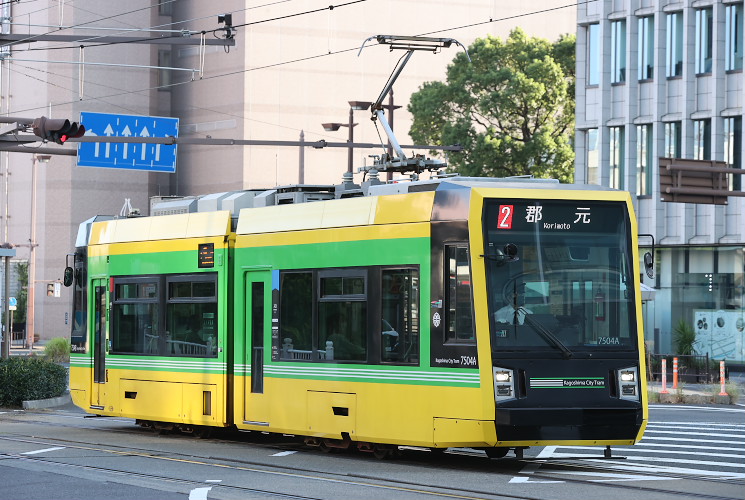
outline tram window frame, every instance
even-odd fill
[[[418,365],[420,359],[421,291],[421,281],[419,266],[403,266],[399,267],[381,267],[380,272],[380,297],[379,301],[381,313],[380,337],[380,363],[387,365]],[[404,323],[408,320],[409,328],[402,327],[399,323],[402,318],[397,321],[390,317],[386,310],[385,277],[387,273],[401,273],[408,272],[410,281],[409,286],[411,295],[404,306],[405,314]],[[387,323],[397,335],[386,335],[390,330],[384,330],[383,320]],[[395,359],[397,354],[400,359]]]
[[[165,277],[165,316],[166,333],[169,337],[170,346],[164,355],[171,356],[212,358],[217,357],[218,348],[218,292],[217,273],[198,273],[182,275],[169,275]],[[190,283],[189,295],[182,295],[174,296],[175,285],[182,284]],[[212,284],[210,294],[197,294],[199,284]],[[176,309],[182,310],[180,314],[176,314]],[[185,291],[182,286],[179,294]],[[177,323],[176,316],[181,316]]]
[[[314,273],[309,270],[284,270],[280,272],[279,301],[279,337],[280,343],[276,350],[279,354],[277,361],[312,361],[315,353],[317,357],[315,345],[315,298]],[[303,324],[307,325],[307,320],[303,323],[303,313],[290,315],[293,312],[297,313],[299,300],[303,301],[302,308],[310,319],[310,332],[300,328]],[[308,351],[300,354],[309,354],[294,359],[290,354],[296,351]],[[290,285],[288,281],[297,279],[298,281]],[[302,339],[303,343],[297,343]]]
[[[397,265],[323,269],[281,270],[279,282],[279,335],[275,342],[273,361],[288,362],[351,363],[375,365],[396,365],[419,366],[421,354],[421,284],[420,265]],[[387,273],[397,273],[408,272],[412,283],[408,306],[409,325],[407,331],[396,331],[403,339],[397,360],[390,353],[386,359],[382,320],[384,307],[383,278]],[[333,352],[328,352],[323,327],[324,309],[332,307],[345,307],[359,309],[348,313],[352,315],[357,314],[357,328],[360,332],[356,339],[348,339],[360,348],[364,342],[364,357],[342,356],[338,341],[332,344]],[[310,325],[311,339],[299,344],[298,339],[308,337],[297,332],[299,323]],[[341,278],[341,286],[328,292],[328,283],[323,281],[330,278]],[[345,288],[345,278],[362,278],[355,289]],[[304,313],[297,313],[298,301],[302,301]]]
[[[144,355],[149,356],[214,358],[218,356],[219,323],[218,302],[218,274],[214,272],[206,273],[130,276],[113,277],[111,340],[110,354]],[[212,327],[203,332],[193,329],[195,335],[200,336],[200,341],[175,340],[172,334],[175,326],[174,308],[201,309],[202,319],[212,319]],[[172,296],[172,284],[191,283],[189,296]],[[212,283],[212,293],[194,296],[194,283]],[[126,318],[134,329],[130,335],[125,336],[121,329]],[[124,287],[134,286],[134,296],[123,297]],[[209,309],[205,313],[204,304]],[[203,349],[196,344],[205,345]]]
[[[368,364],[370,340],[368,297],[368,268],[345,268],[338,269],[318,270],[316,280],[317,299],[316,328],[319,354],[324,353],[324,361],[348,361]],[[327,283],[340,278],[341,289],[332,291],[339,293],[326,293]],[[328,323],[325,319],[338,318],[338,322]],[[358,279],[361,279],[362,291],[358,290]],[[328,350],[329,346],[333,348],[332,358]],[[328,346],[326,341],[331,341],[332,345]],[[360,330],[358,334],[354,327]]]
[[[445,344],[474,345],[476,342],[473,300],[473,282],[471,266],[470,250],[467,242],[448,242],[443,249],[443,276],[444,310],[445,319],[443,332]],[[468,304],[467,317],[461,316],[463,318],[470,319],[471,328],[470,337],[459,337],[457,331],[459,315],[467,311],[458,311],[458,304],[464,302],[457,299],[458,294],[457,255],[457,250],[465,250],[468,273]],[[455,289],[453,285],[450,264],[451,260],[450,252],[456,252]],[[455,305],[453,305],[453,291],[455,295]]]
[[[158,307],[160,303],[161,280],[159,276],[148,275],[133,277],[113,277],[113,291],[111,299],[110,354],[158,355],[163,341],[159,332],[163,331],[161,326],[160,313],[162,309]],[[133,296],[124,296],[124,287],[135,286]],[[155,286],[155,293],[140,295],[145,291],[144,286]],[[124,329],[125,318],[130,330]],[[141,306],[147,307],[144,311]]]

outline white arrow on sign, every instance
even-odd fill
[[[141,157],[141,161],[145,161],[147,151],[146,144],[142,145]],[[141,137],[150,137],[149,129],[145,126],[140,134]]]
[[[112,127],[110,123],[109,123],[105,129],[103,133],[107,136],[111,136],[114,132]],[[110,157],[110,149],[111,143],[106,143],[105,152],[105,157],[108,158]]]
[[[132,134],[130,129],[128,125],[127,124],[122,132],[122,136],[126,137],[130,137]],[[128,143],[124,143],[123,146],[123,159],[127,160],[128,156]]]

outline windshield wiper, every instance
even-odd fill
[[[573,352],[565,345],[549,330],[540,323],[532,319],[528,311],[524,307],[520,306],[515,311],[523,313],[523,320],[551,345],[562,351],[562,354],[565,359],[569,359],[573,356]]]

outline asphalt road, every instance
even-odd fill
[[[95,499],[99,500],[292,498],[313,499],[420,499],[443,498],[480,499],[712,499],[741,499],[745,476],[745,406],[677,406],[652,405],[649,425],[643,441],[635,446],[613,448],[613,459],[603,459],[603,448],[557,446],[528,448],[522,461],[510,456],[500,460],[489,460],[480,450],[452,449],[442,455],[419,449],[403,449],[400,459],[377,461],[372,455],[359,452],[327,453],[306,447],[292,437],[247,433],[202,440],[180,434],[158,435],[135,426],[133,420],[116,418],[89,418],[75,407],[29,411],[0,410],[0,499]]]

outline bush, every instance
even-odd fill
[[[46,345],[44,351],[44,357],[49,361],[58,363],[61,362],[69,362],[70,358],[70,341],[67,339],[62,337],[58,337],[50,340]]]
[[[29,400],[45,399],[60,396],[67,390],[67,371],[64,367],[41,358],[15,356],[0,361],[0,406],[21,406],[22,401]]]

